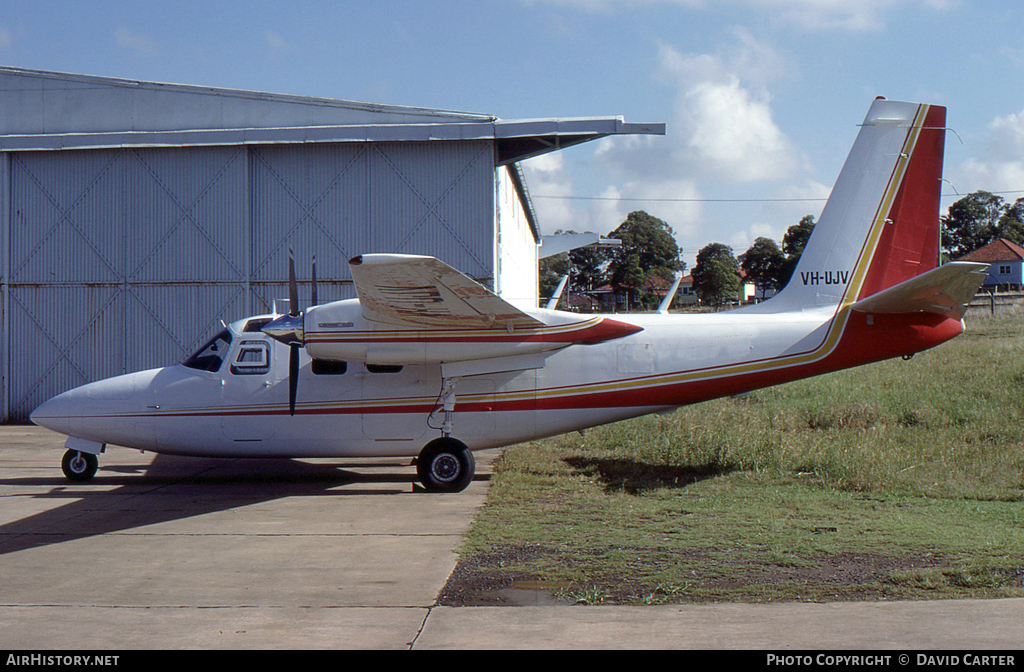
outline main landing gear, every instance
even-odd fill
[[[429,442],[420,453],[416,462],[418,476],[425,489],[432,492],[461,492],[472,482],[475,471],[475,461],[472,453],[464,443],[452,437],[452,416],[455,405],[455,386],[459,378],[443,378],[440,400],[444,415],[444,420],[441,427],[442,436]]]
[[[69,449],[65,453],[62,459],[62,470],[65,476],[70,480],[74,482],[85,482],[91,480],[97,471],[98,467],[98,459],[96,455],[75,450]]]
[[[461,492],[472,482],[475,471],[475,461],[472,453],[464,443],[451,437],[445,436],[433,440],[424,447],[417,459],[417,474],[425,489],[432,492]]]

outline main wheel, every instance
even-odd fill
[[[98,468],[98,459],[96,455],[74,450],[67,450],[62,459],[62,470],[64,474],[69,480],[77,482],[83,482],[88,481],[93,478]]]
[[[475,471],[475,462],[472,453],[464,443],[450,437],[442,437],[429,442],[420,453],[417,460],[417,470],[418,476],[425,489],[432,492],[459,492],[465,489],[472,481]]]

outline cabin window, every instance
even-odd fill
[[[346,373],[347,369],[347,362],[343,361],[337,361],[318,359],[313,358],[310,367],[313,374],[318,375],[342,375]]]
[[[231,367],[231,373],[238,375],[257,375],[266,374],[270,368],[270,347],[265,341],[241,341]]]
[[[366,364],[366,370],[371,373],[397,373],[402,371],[403,365]]]
[[[212,338],[190,357],[183,362],[184,366],[202,371],[215,372],[219,371],[232,341],[230,332],[225,329]]]

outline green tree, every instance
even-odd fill
[[[731,248],[721,243],[710,243],[700,250],[696,258],[696,263],[692,272],[693,288],[702,305],[714,306],[716,309],[728,302],[736,299],[740,284],[739,266]]]
[[[539,296],[545,298],[551,297],[563,277],[568,273],[569,281],[563,295],[586,293],[606,283],[605,268],[608,264],[607,255],[600,249],[591,245],[541,259],[539,263]],[[578,233],[572,230],[566,231],[556,230],[553,235]]]
[[[613,285],[617,291],[625,291],[627,295],[627,310],[635,309],[639,305],[643,306],[638,300],[639,295],[646,281],[646,275],[640,266],[638,260],[635,256],[627,256],[617,270]]]
[[[997,226],[997,237],[1006,239],[1020,246],[1024,246],[1024,198],[1019,198],[1012,205],[1005,208],[999,219]]]
[[[806,215],[795,225],[789,227],[783,237],[782,244],[782,250],[785,258],[779,269],[776,286],[779,290],[787,285],[797,265],[808,240],[815,226],[815,218],[811,215]]]
[[[741,268],[746,276],[761,291],[763,299],[767,291],[780,289],[780,277],[786,257],[775,242],[769,238],[759,236],[754,243],[739,259]]]
[[[600,248],[589,246],[575,249],[569,252],[570,266],[570,282],[575,291],[582,292],[588,292],[606,283],[605,270],[607,259]]]
[[[630,306],[643,305],[641,291],[648,280],[655,276],[665,278],[671,277],[675,271],[683,269],[683,264],[679,258],[680,252],[672,229],[666,222],[643,211],[634,211],[629,214],[624,222],[607,237],[622,240],[621,246],[611,249],[607,273],[607,278],[617,292],[625,292]]]
[[[956,259],[990,243],[998,237],[1000,219],[1003,215],[1006,208],[1002,198],[986,191],[977,191],[962,198],[951,205],[947,215],[941,218],[942,226],[942,250],[952,259]]]
[[[539,296],[545,299],[551,297],[562,277],[569,272],[570,262],[569,253],[562,253],[539,260]]]

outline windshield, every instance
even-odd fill
[[[225,329],[215,336],[194,354],[183,362],[184,366],[195,369],[212,372],[218,372],[232,340],[230,332]]]

